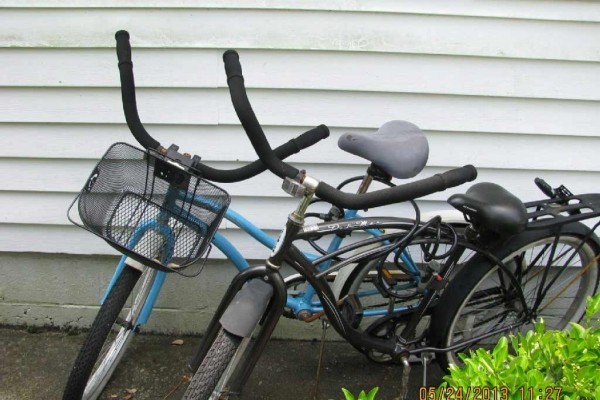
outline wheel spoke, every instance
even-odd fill
[[[520,285],[526,304],[521,304],[517,295],[518,288],[514,288],[505,271],[490,263],[487,271],[473,279],[474,284],[464,299],[456,307],[445,338],[445,345],[449,347],[455,343],[508,327],[512,328],[521,321],[519,331],[531,330],[532,324],[527,320],[523,320],[531,315],[544,318],[549,329],[565,329],[570,321],[578,321],[584,314],[586,297],[596,291],[599,278],[598,264],[600,257],[596,252],[596,245],[581,241],[580,237],[562,234],[557,240],[554,233],[549,232],[548,235],[523,246],[505,258],[505,264],[514,275]],[[493,346],[500,334],[472,344],[465,350]],[[449,363],[461,364],[456,351],[444,354]],[[466,271],[460,278],[469,279]],[[468,264],[465,268],[478,268]],[[460,294],[456,294],[455,298],[460,300]],[[538,306],[537,314],[534,307]]]

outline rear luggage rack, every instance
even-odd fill
[[[563,198],[548,199],[525,203],[528,213],[528,229],[541,229],[549,227],[588,219],[600,216],[600,194],[584,194],[580,195],[574,195]]]

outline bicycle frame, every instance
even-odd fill
[[[228,209],[225,215],[226,219],[234,223],[264,246],[270,248],[275,245],[275,240],[235,211]],[[233,264],[240,271],[247,269],[251,266],[232,243],[217,231],[214,236],[212,242]],[[153,309],[166,278],[167,272],[161,271],[157,271],[148,298],[143,307],[139,317],[137,326],[146,324]],[[149,230],[157,230],[165,239],[167,243],[173,240],[173,233],[164,229],[165,225],[161,224],[155,219],[151,219],[141,224],[137,227],[132,239],[136,239],[128,244],[132,249],[136,245],[138,240]],[[121,256],[120,260],[111,279],[102,299],[101,303],[103,303],[126,265],[127,256]]]
[[[146,232],[153,230],[158,232],[165,240],[166,251],[162,252],[166,258],[162,261],[168,264],[174,245],[174,234],[168,226],[159,222],[160,216],[145,221],[136,228],[128,247],[133,248]],[[230,221],[268,249],[272,249],[277,241],[271,237],[240,214],[230,208],[226,212],[224,218]],[[302,311],[307,311],[311,314],[322,312],[323,308],[320,302],[313,300],[316,294],[315,289],[308,284],[301,296],[287,296],[286,306],[296,315]],[[231,261],[239,272],[250,268],[249,263],[232,243],[222,234],[216,232],[211,243],[217,248]],[[146,324],[155,305],[166,278],[167,273],[163,271],[157,271],[147,299],[137,320],[136,327]],[[176,199],[186,198],[188,200],[189,193],[182,194],[179,190],[170,189],[164,202],[169,202],[168,208],[177,210],[179,214],[186,214],[186,212],[174,204]],[[126,265],[127,256],[122,256],[118,264],[101,301],[103,303]],[[327,254],[339,249],[343,241],[343,236],[334,235],[327,249]],[[407,254],[401,254],[402,259],[411,270],[418,272],[417,267]],[[211,208],[210,200],[201,196],[195,196],[193,202]],[[364,313],[367,317],[383,314],[384,310],[371,310]],[[357,210],[346,210],[346,218],[354,218],[359,216]],[[369,233],[374,236],[382,235],[378,229],[370,229]],[[314,260],[318,256],[311,254],[303,254],[310,260]],[[321,264],[320,268],[325,269],[330,265],[331,260]],[[186,215],[186,218],[199,223],[193,215]],[[394,309],[401,312],[405,307],[398,306]],[[420,280],[417,275],[416,282]],[[365,296],[370,294],[365,292]]]
[[[316,264],[323,261],[309,259],[293,245],[293,241],[305,239],[316,233],[337,235],[346,234],[350,231],[363,230],[369,225],[378,229],[405,229],[409,220],[389,217],[340,220],[332,224],[326,223],[303,227],[290,216],[280,238],[280,242],[267,261],[265,266],[252,267],[240,273],[234,278],[217,309],[208,327],[199,350],[190,364],[193,371],[197,369],[206,355],[221,326],[221,317],[229,307],[237,307],[232,302],[245,283],[252,279],[260,279],[271,286],[273,295],[269,306],[258,323],[260,327],[254,338],[253,344],[234,371],[228,382],[229,394],[239,393],[247,380],[279,320],[285,304],[285,299],[281,300],[282,292],[285,297],[285,287],[277,266],[284,260],[300,273],[314,289],[322,304],[325,315],[338,334],[359,350],[365,351],[372,349],[390,355],[407,363],[409,355],[425,351],[432,352],[439,352],[451,350],[426,347],[412,349],[408,347],[416,343],[410,336],[416,326],[435,298],[437,290],[427,291],[411,314],[409,322],[401,335],[407,334],[409,338],[377,338],[350,325],[336,304],[336,300],[329,285],[324,278],[326,271],[315,269]],[[520,289],[514,275],[500,260],[491,253],[469,243],[460,241],[460,245],[467,249],[477,250],[491,257],[505,273],[513,286]],[[451,273],[460,254],[452,252],[442,272],[442,279],[446,280]],[[514,325],[500,331],[491,332],[462,342],[452,347],[463,347],[469,343],[518,327]],[[525,305],[525,300],[522,290],[517,290],[517,300]],[[379,241],[383,243],[386,237],[367,239],[363,242]],[[341,250],[350,251],[354,245],[350,245]],[[409,233],[408,245],[413,240]],[[334,257],[331,254],[322,258]],[[390,238],[395,234],[385,235]],[[377,249],[372,255],[377,254]]]

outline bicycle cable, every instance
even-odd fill
[[[421,273],[410,270],[400,260],[402,254],[412,239],[425,231],[430,230],[434,227],[435,231],[434,242],[429,244],[421,243],[419,245],[423,254],[423,259],[428,265],[431,261],[444,259],[454,252],[458,243],[458,235],[455,229],[450,225],[441,221],[441,217],[434,217],[421,226],[418,230],[411,235],[407,235],[409,241],[402,247],[396,247],[388,253],[395,252],[394,259],[394,265],[401,271],[414,278],[421,276]],[[401,300],[408,300],[418,296],[418,292],[402,295],[390,289],[393,287],[385,282],[384,262],[386,260],[382,258],[382,260],[377,267],[377,281],[380,288],[388,295],[393,298]],[[450,246],[448,250],[441,254],[436,254],[444,237],[448,239],[452,237]]]
[[[311,217],[320,219],[324,222],[328,222],[334,219],[345,219],[345,210],[332,204],[332,207],[327,214],[323,213],[309,212],[305,213],[305,218]],[[306,239],[310,246],[321,255],[326,255],[329,253],[315,242],[323,237],[323,235],[319,235],[312,238]],[[360,181],[365,179],[366,175],[361,176],[357,176],[349,178],[341,182],[336,188],[336,189],[340,190],[349,184],[355,182]],[[390,181],[378,176],[373,176],[373,180],[391,187],[397,186]],[[320,202],[325,202],[317,197],[310,202],[311,205]],[[343,261],[344,259],[340,257],[334,257],[332,261]],[[417,207],[413,200],[409,200],[415,209]],[[333,212],[335,207],[336,213]]]

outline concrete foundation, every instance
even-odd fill
[[[106,256],[79,256],[60,254],[0,253],[0,324],[14,326],[55,327],[66,329],[85,328],[90,326],[97,312],[101,298],[118,261],[118,257]],[[187,278],[172,273],[168,276],[149,322],[144,331],[154,333],[183,334],[198,334],[203,332],[236,271],[230,263],[222,260],[209,260],[199,277]],[[282,318],[274,336],[287,339],[312,339],[320,336],[321,329],[319,321],[310,324]]]

